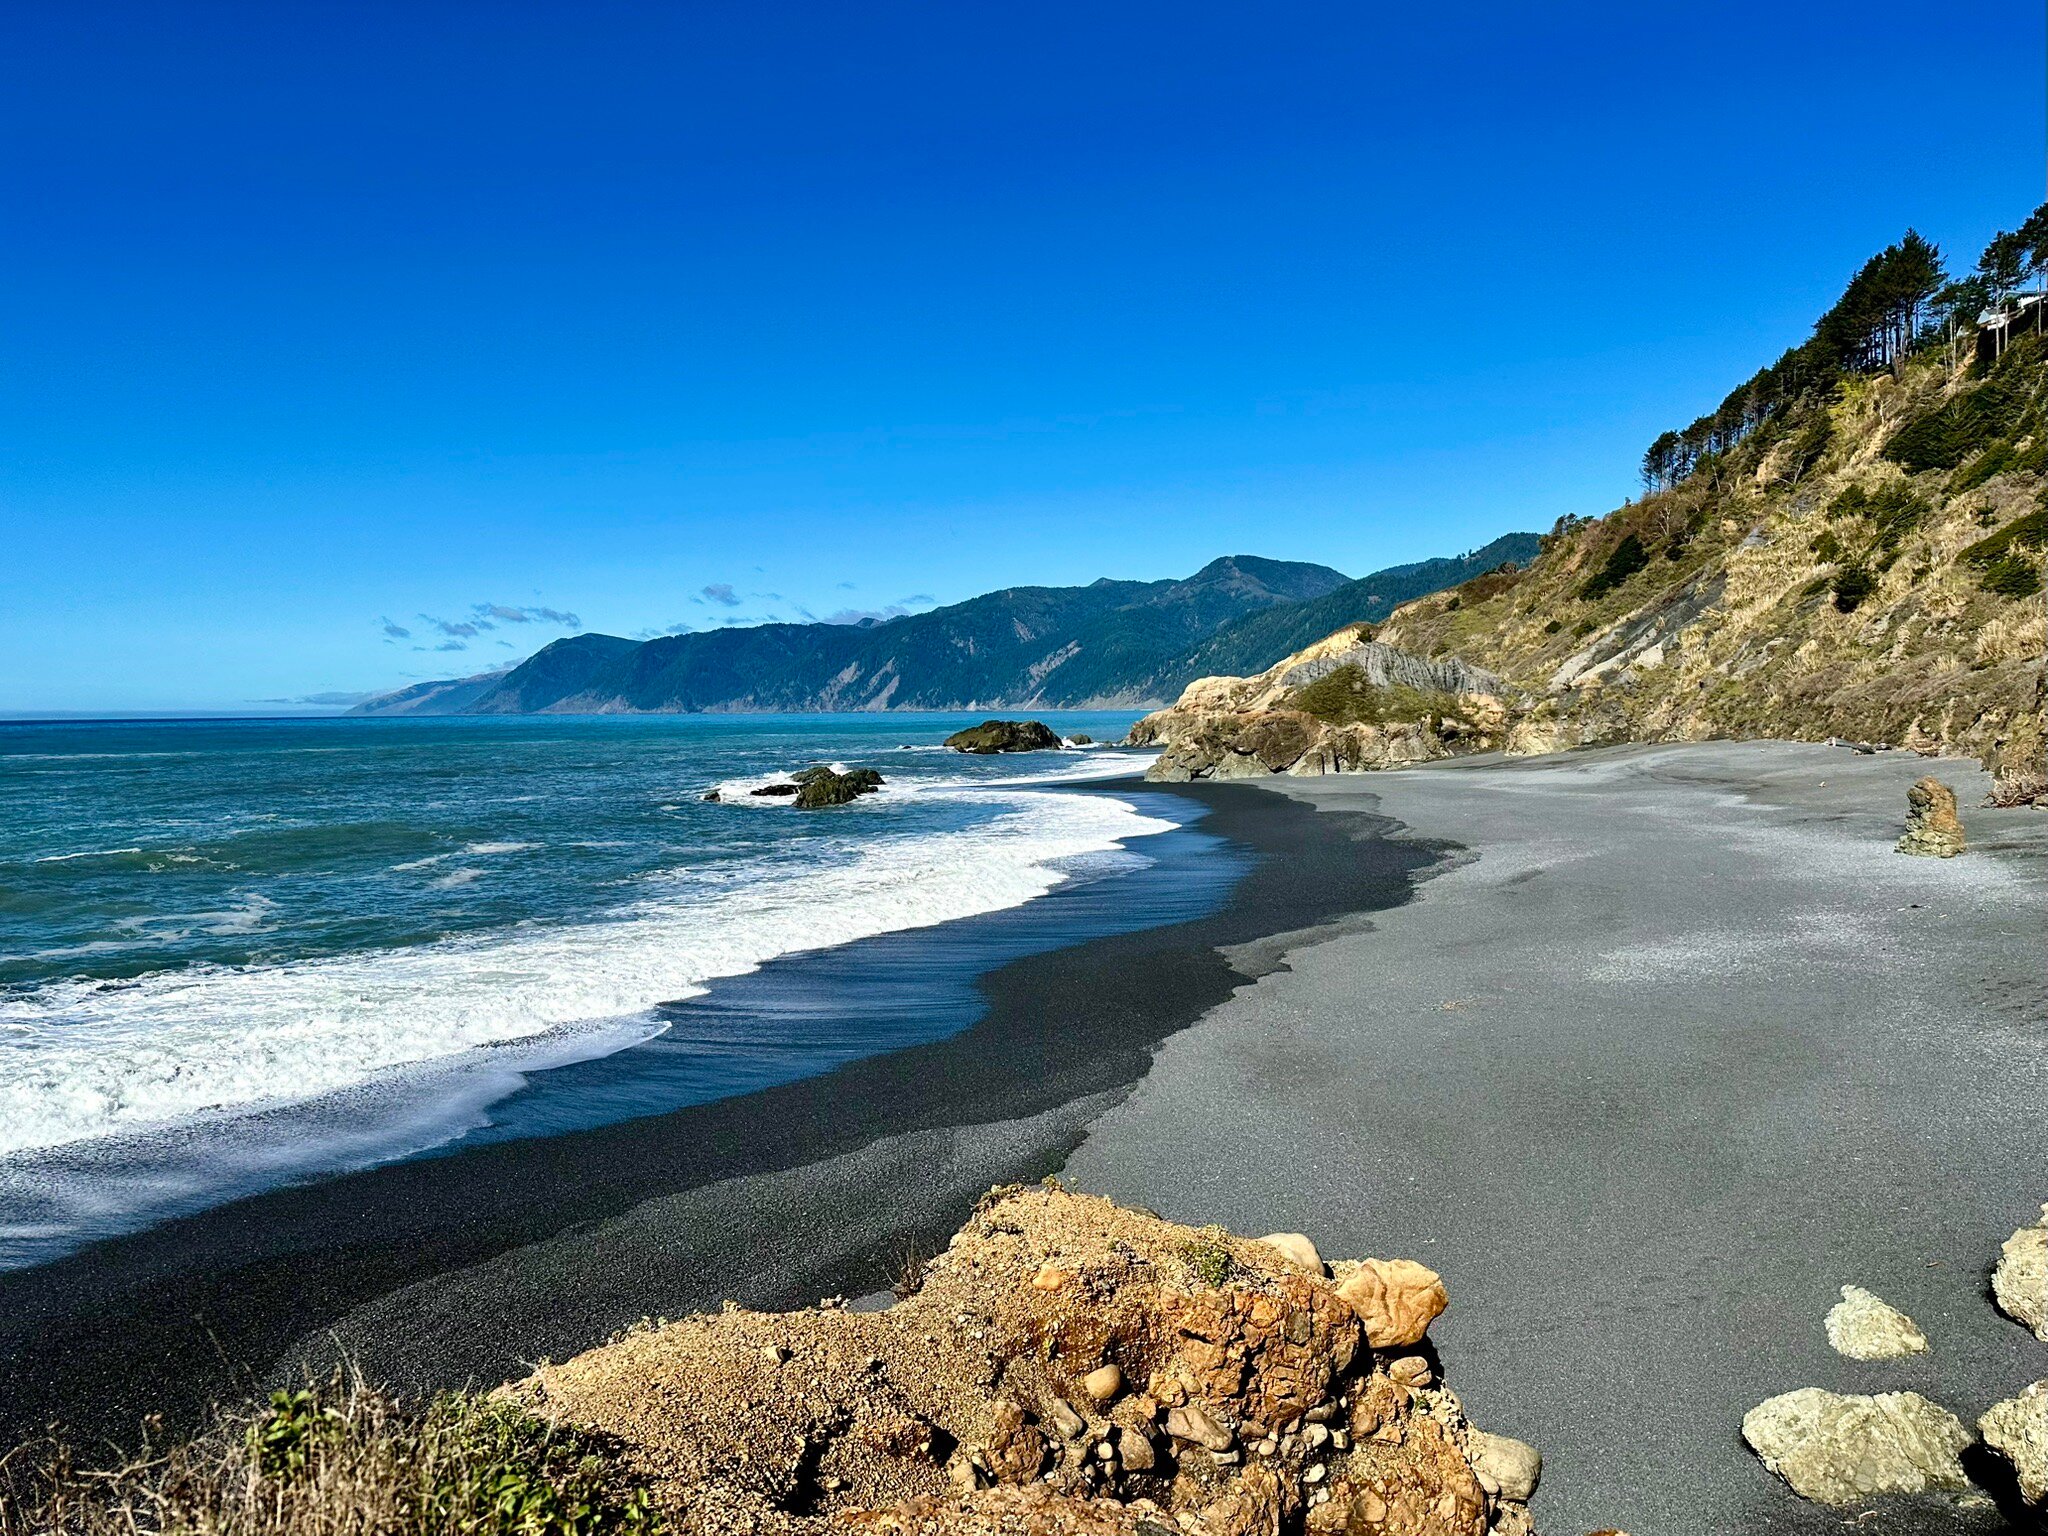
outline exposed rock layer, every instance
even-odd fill
[[[1173,706],[1141,719],[1130,732],[1131,743],[1164,748],[1147,777],[1170,782],[1286,773],[1303,776],[1359,771],[1440,758],[1493,745],[1503,738],[1508,716],[1499,679],[1453,658],[1426,659],[1368,639],[1356,625],[1284,659],[1256,678],[1210,677],[1191,684]],[[1367,706],[1338,713],[1306,707],[1321,704],[1314,686],[1348,670],[1355,681],[1355,702]]]
[[[721,1313],[633,1332],[505,1390],[544,1414],[616,1437],[623,1455],[654,1482],[683,1532],[1094,1533],[1145,1536],[1186,1528],[1211,1536],[1304,1531],[1320,1536],[1468,1536],[1531,1530],[1525,1503],[1541,1460],[1520,1442],[1478,1435],[1422,1356],[1372,1348],[1366,1319],[1302,1254],[1044,1188],[993,1195],[907,1299],[882,1312]]]

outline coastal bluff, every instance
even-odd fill
[[[1164,748],[1155,779],[1366,771],[1498,747],[1518,756],[1613,744],[1738,739],[1833,740],[1977,758],[1997,777],[1990,804],[2048,803],[2045,568],[2048,564],[2048,338],[2029,338],[1990,362],[1926,349],[1889,371],[1846,375],[1781,403],[1681,473],[1660,471],[1647,493],[1600,518],[1560,518],[1531,560],[1505,562],[1446,590],[1408,600],[1377,625],[1350,624],[1251,677],[1205,677],[1188,684],[1175,704],[1140,721],[1131,740]]]

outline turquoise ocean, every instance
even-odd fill
[[[1088,791],[1088,782],[1134,775],[1149,757],[1111,745],[979,759],[940,746],[971,715],[864,715],[36,722],[0,723],[0,1267],[37,1262],[88,1241],[271,1185],[441,1148],[479,1134],[534,1134],[742,1091],[972,1021],[957,967],[933,961],[947,1005],[894,1004],[862,1023],[828,1001],[766,1024],[688,1005],[766,964],[900,935],[979,932],[973,964],[1061,940],[1038,927],[972,928],[1060,892],[1069,931],[1168,922],[1213,899],[1217,874],[1185,878],[1188,804],[1133,788]],[[886,788],[848,807],[808,812],[747,792],[815,761],[880,769]],[[1064,736],[1120,741],[1134,713],[1046,715]],[[535,1100],[548,1075],[604,1086]]]

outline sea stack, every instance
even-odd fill
[[[1908,814],[1905,832],[1896,847],[1900,853],[1943,858],[1953,857],[1964,850],[1965,839],[1954,793],[1947,785],[1931,777],[1923,777],[1908,789]]]
[[[1060,749],[1062,739],[1043,723],[1035,720],[991,720],[948,736],[944,744],[958,752],[976,755]]]

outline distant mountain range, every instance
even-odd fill
[[[1246,556],[1221,557],[1186,579],[1143,582],[1102,579],[1084,587],[1009,588],[921,614],[856,625],[773,623],[641,640],[589,633],[556,641],[508,671],[419,684],[365,701],[351,712],[366,715],[787,711],[918,709],[1148,707],[1172,700],[1191,679],[1219,672],[1251,673],[1347,622],[1383,620],[1399,604],[1459,583],[1508,561],[1527,562],[1538,552],[1536,535],[1516,532],[1463,556],[1397,567],[1354,580],[1329,567]]]

